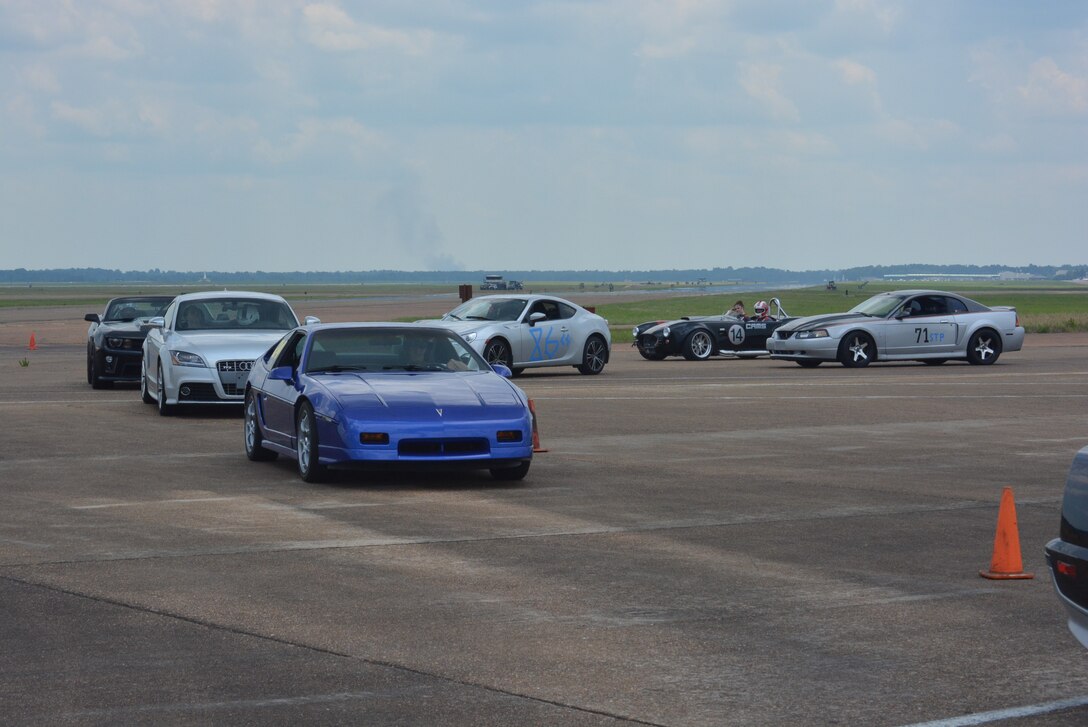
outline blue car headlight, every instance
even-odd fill
[[[199,355],[184,351],[180,351],[170,350],[170,357],[171,363],[176,366],[206,367],[206,363]]]
[[[829,336],[827,329],[813,329],[815,330],[802,331],[795,333],[795,339],[808,339],[825,338]]]

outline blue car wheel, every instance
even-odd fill
[[[257,396],[254,390],[250,389],[246,391],[244,414],[244,439],[246,456],[252,461],[268,461],[273,460],[277,457],[277,453],[264,448],[262,435],[259,423]]]
[[[309,402],[304,401],[299,408],[296,420],[296,451],[298,470],[301,478],[306,482],[313,483],[322,481],[326,474],[326,469],[319,461],[319,446],[316,419],[312,406]]]

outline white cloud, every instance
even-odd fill
[[[431,31],[405,31],[357,22],[338,6],[323,3],[307,5],[303,10],[307,38],[311,44],[323,50],[334,52],[366,50],[393,50],[409,55],[425,55],[433,45],[434,35]]]
[[[860,63],[846,59],[840,59],[833,63],[834,67],[839,71],[842,78],[845,82],[851,85],[857,85],[861,84],[870,85],[876,85],[876,73],[868,67]]]
[[[782,70],[781,66],[771,64],[745,63],[740,66],[740,84],[747,94],[762,104],[771,114],[774,118],[790,121],[799,121],[799,113],[795,105],[781,92],[779,80]]]
[[[274,143],[264,139],[258,142],[254,148],[256,155],[265,161],[276,164],[281,164],[317,155],[330,155],[340,159],[346,151],[356,160],[364,159],[386,147],[383,137],[353,119],[330,119],[308,118],[299,122],[298,129],[281,142]]]
[[[1021,99],[1031,108],[1050,113],[1082,115],[1088,112],[1088,79],[1075,76],[1061,69],[1052,58],[1042,58],[1031,64],[1026,82],[1017,88]]]

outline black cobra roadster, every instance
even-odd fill
[[[640,324],[633,329],[634,343],[642,357],[651,360],[662,360],[669,356],[682,356],[689,360],[704,360],[714,356],[755,357],[768,354],[765,343],[775,329],[790,319],[776,297],[769,300],[775,310],[775,315],[765,320],[739,317],[730,312],[717,316],[693,316],[671,321],[652,321]]]

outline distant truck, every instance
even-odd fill
[[[519,290],[523,289],[523,285],[520,281],[514,280],[507,281],[500,275],[485,275],[485,280],[480,286],[480,290]]]

